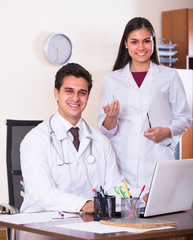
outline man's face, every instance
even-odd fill
[[[84,78],[80,77],[79,78],[72,76],[68,76],[64,78],[63,83],[59,91],[55,88],[54,91],[55,99],[57,100],[58,104],[58,111],[62,117],[69,121],[72,125],[76,125],[79,120],[80,120],[81,116],[81,115],[87,104],[88,98],[89,97],[88,90],[88,83]]]

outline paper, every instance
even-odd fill
[[[5,214],[0,215],[0,221],[5,222],[16,224],[18,225],[21,224],[37,223],[42,222],[54,221],[63,218],[57,213],[59,212],[41,212],[37,213],[21,213],[9,215]],[[74,214],[70,214],[64,213],[64,218],[76,217],[80,217],[78,215]]]
[[[174,227],[155,228],[149,229],[140,229],[124,227],[120,227],[107,225],[101,224],[100,223],[96,221],[93,221],[91,222],[78,223],[70,224],[56,225],[56,227],[64,228],[69,229],[83,231],[97,233],[101,234],[106,233],[122,232],[124,231],[134,233],[140,233],[155,230],[169,229]]]

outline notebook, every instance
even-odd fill
[[[159,162],[156,165],[150,188],[149,195],[144,211],[144,217],[170,213],[182,211],[186,210],[191,209],[193,201],[193,159],[185,159],[181,160],[175,160]]]

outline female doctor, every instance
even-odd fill
[[[92,85],[91,75],[83,68],[79,64],[69,63],[61,68],[56,75],[54,94],[58,104],[58,112],[40,124],[29,132],[21,143],[21,165],[25,186],[25,194],[24,201],[21,207],[21,212],[34,212],[50,210],[55,211],[62,211],[79,212],[80,210],[90,213],[94,211],[93,194],[92,189],[100,186],[104,186],[104,190],[114,194],[113,187],[122,182],[123,178],[119,173],[114,153],[108,139],[98,131],[88,125],[81,117],[82,113],[86,106]],[[69,131],[73,127],[78,127],[80,143],[78,151],[73,144],[73,137]]]
[[[118,165],[122,175],[126,178],[127,182],[134,187],[141,188],[145,183],[148,192],[156,161],[170,160],[174,159],[174,150],[176,145],[184,132],[190,125],[192,118],[187,102],[182,82],[176,70],[160,65],[157,52],[155,35],[154,30],[150,22],[144,18],[137,17],[129,21],[125,28],[120,45],[118,55],[112,72],[105,77],[101,94],[98,122],[99,128],[101,132],[111,139],[111,142],[116,154]]]

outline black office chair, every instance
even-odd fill
[[[28,132],[37,125],[43,121],[31,120],[8,120],[6,121],[7,129],[7,158],[6,156],[7,162],[7,174],[8,178],[9,200],[9,204],[16,207],[20,210],[21,203],[22,205],[23,197],[19,194],[22,189],[20,182],[22,180],[22,176],[20,162],[20,144],[23,139]]]
[[[7,153],[6,157],[7,165],[8,186],[9,200],[9,206],[5,206],[8,210],[7,209],[8,213],[13,213],[20,209],[23,199],[23,197],[19,194],[22,190],[22,186],[20,183],[21,179],[22,181],[22,176],[20,162],[20,144],[23,139],[28,132],[37,125],[43,121],[37,120],[8,120],[6,121],[7,129],[7,145],[6,149]],[[11,239],[15,239],[10,235],[14,235],[15,234],[10,234],[10,230],[8,230],[8,239],[13,238]]]

